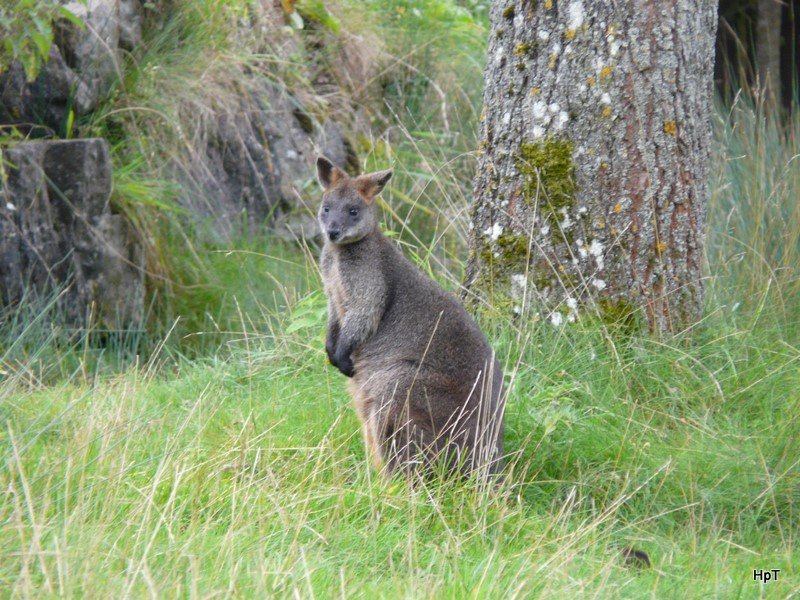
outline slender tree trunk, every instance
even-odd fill
[[[475,201],[466,284],[468,291],[525,315],[531,306],[555,324],[578,319],[588,312],[614,321],[641,312],[653,330],[669,330],[700,318],[703,300],[703,245],[706,209],[713,63],[717,4],[709,0],[636,0],[605,2],[541,0],[499,0],[492,7],[480,160],[474,187]]]
[[[767,91],[777,103],[781,101],[781,73],[780,69],[781,27],[782,4],[781,0],[758,0],[758,9],[755,39],[756,61],[760,88]]]

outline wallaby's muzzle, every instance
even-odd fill
[[[330,240],[330,241],[334,242],[335,241],[339,238],[341,234],[341,230],[339,229],[329,229],[328,232],[328,236]]]

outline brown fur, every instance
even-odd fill
[[[494,473],[501,467],[503,424],[502,372],[483,333],[457,300],[419,270],[380,231],[374,199],[392,175],[388,170],[351,178],[322,157],[317,161],[318,177],[325,190],[318,218],[326,239],[321,258],[321,271],[330,306],[326,348],[331,362],[352,379],[349,388],[363,428],[365,443],[373,464],[391,471],[412,471],[446,458],[450,467],[458,466],[462,472]]]

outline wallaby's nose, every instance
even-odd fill
[[[341,230],[337,229],[330,229],[332,230],[328,230],[328,236],[330,240],[331,241],[335,241],[339,238],[341,234]]]

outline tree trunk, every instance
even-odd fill
[[[780,61],[782,0],[758,0],[758,8],[755,41],[756,59],[759,86],[762,91],[767,91],[775,101],[781,102],[781,80]]]
[[[575,320],[588,312],[613,321],[644,313],[651,330],[670,330],[700,318],[703,300],[703,245],[706,209],[713,63],[717,5],[710,0],[634,1],[620,2],[501,0],[492,7],[480,160],[474,187],[475,198],[466,285],[469,292],[524,315],[532,305],[554,324]]]

